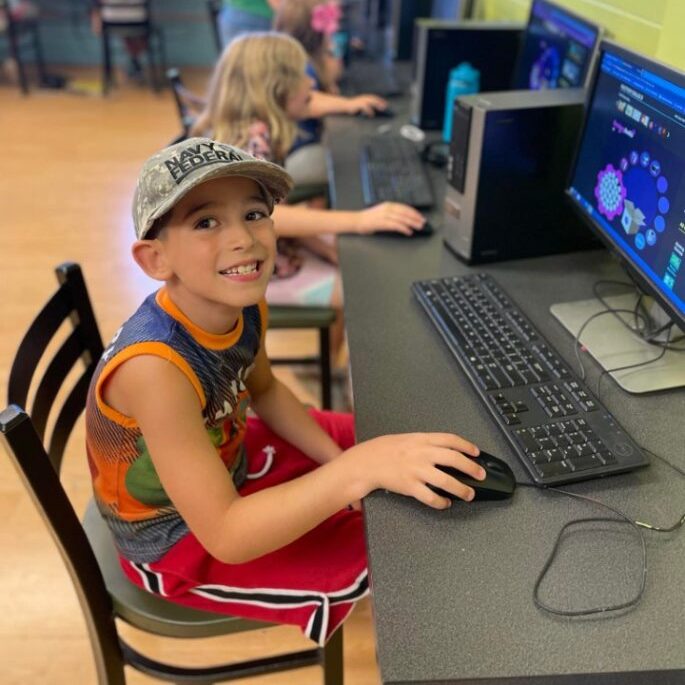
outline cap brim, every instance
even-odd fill
[[[172,193],[167,199],[149,218],[139,239],[143,239],[156,219],[162,216],[180,201],[188,192],[201,183],[220,177],[236,176],[249,178],[259,183],[267,193],[272,209],[274,204],[285,198],[294,185],[293,181],[289,174],[279,165],[269,162],[255,159],[234,162],[217,166],[210,166],[193,176],[190,183],[186,182],[179,185],[176,193]]]

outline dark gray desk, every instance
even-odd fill
[[[455,504],[449,512],[435,512],[408,498],[377,491],[364,500],[380,668],[384,684],[449,683],[492,685],[496,683],[673,685],[685,683],[685,535],[646,534],[648,571],[645,597],[636,609],[611,617],[563,619],[539,611],[532,602],[533,585],[563,525],[573,518],[611,516],[610,512],[560,495],[519,487],[512,500],[500,503]],[[470,271],[445,249],[439,234],[430,238],[346,237],[340,243],[358,437],[362,440],[387,433],[415,431],[450,431],[460,433],[508,461],[522,480],[524,473],[465,377],[411,295],[409,287],[413,280]],[[629,526],[585,525],[568,539],[540,594],[556,606],[576,609],[628,599],[638,590],[642,569],[639,543]],[[597,278],[621,276],[616,264],[602,251],[495,264],[482,269],[498,280],[575,369],[572,340],[548,312],[551,303],[592,297],[591,285]],[[637,519],[664,526],[672,525],[685,509],[685,479],[655,459],[650,467],[639,472],[569,487],[572,491],[598,498]],[[601,398],[639,443],[685,467],[685,392],[679,390],[648,396],[630,396],[605,377]],[[356,148],[359,135],[384,122],[337,118],[329,122],[328,131],[334,202],[338,208],[362,207]],[[590,387],[595,390],[599,373],[595,364],[586,358]]]

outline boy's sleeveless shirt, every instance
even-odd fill
[[[187,526],[164,491],[136,422],[106,405],[102,396],[102,385],[117,367],[131,357],[143,354],[159,356],[176,365],[188,378],[198,394],[199,406],[210,438],[238,488],[245,479],[246,460],[243,443],[249,395],[244,382],[252,369],[256,355],[263,341],[267,320],[265,301],[244,309],[232,331],[224,335],[212,335],[196,327],[174,304],[164,288],[148,297],[136,312],[121,328],[103,354],[90,385],[86,409],[86,446],[96,502],[112,532],[120,552],[131,561],[145,563],[157,560],[188,532]]]

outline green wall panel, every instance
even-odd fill
[[[604,26],[610,38],[628,47],[672,64],[685,71],[685,41],[683,34],[685,27],[685,0],[555,0],[561,5],[567,7],[572,11]],[[496,19],[525,20],[529,12],[530,0],[478,0],[477,15],[485,19]]]

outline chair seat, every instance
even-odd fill
[[[295,305],[269,305],[269,328],[275,329],[290,328],[325,328],[331,325],[335,321],[336,313],[334,309],[327,307],[311,307]]]
[[[327,196],[328,192],[328,184],[299,184],[292,189],[288,195],[287,200],[289,204],[297,204],[318,197]]]
[[[94,501],[90,500],[83,521],[83,526],[101,570],[117,616],[126,622],[140,629],[162,636],[184,638],[206,637],[263,628],[271,624],[187,608],[158,597],[138,588],[126,578],[120,565],[111,534]]]

